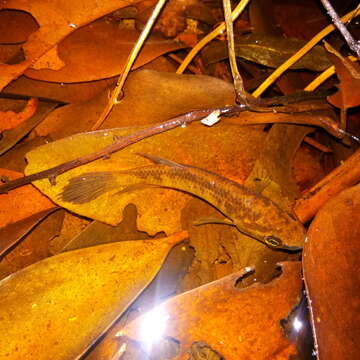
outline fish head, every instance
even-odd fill
[[[272,223],[261,223],[261,221],[257,221],[256,223],[250,223],[236,222],[236,227],[242,232],[260,241],[269,247],[275,249],[279,249],[293,251],[301,251],[306,235],[305,227],[296,219],[289,215],[281,219],[281,221],[275,221]]]

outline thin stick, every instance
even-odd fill
[[[195,46],[188,54],[176,72],[178,74],[182,74],[191,62],[201,49],[214,39],[225,31],[225,23],[223,22],[210,33],[200,40]],[[245,8],[250,0],[241,0],[232,13],[232,21],[235,21]]]
[[[138,131],[117,141],[97,152],[92,153],[59,165],[49,169],[10,181],[0,186],[0,194],[6,193],[10,190],[37,180],[48,178],[51,183],[56,183],[56,177],[67,171],[77,167],[99,159],[108,157],[111,154],[139,141],[146,138],[192,122],[203,118],[209,115],[214,110],[212,109],[195,111],[171,119],[162,123],[154,125]],[[223,114],[227,113],[228,111],[224,109]]]
[[[237,102],[239,103],[243,103],[247,104],[247,99],[246,92],[244,86],[243,80],[240,74],[237,66],[235,50],[234,39],[233,22],[231,16],[231,4],[230,0],[223,0],[224,15],[226,27],[228,48],[229,58],[231,71],[234,83],[234,86],[236,94]]]
[[[258,97],[284,73],[288,69],[317,44],[321,40],[335,29],[335,25],[329,25],[316,35],[303,47],[286,61],[273,72],[255,91],[252,96]],[[341,22],[346,22],[357,10],[353,10],[341,18]]]
[[[110,98],[102,113],[97,121],[90,130],[95,130],[99,128],[112,110],[113,106],[119,102],[118,98],[121,92],[128,75],[143,45],[150,32],[151,29],[160,12],[165,4],[167,0],[159,0],[137,41],[132,50],[129,56],[124,69],[121,73],[118,80],[115,88],[112,93]]]
[[[145,128],[118,140],[114,141],[114,143],[98,151],[59,165],[49,169],[10,181],[0,186],[0,194],[5,193],[13,189],[38,180],[48,178],[51,183],[56,183],[56,177],[69,170],[96,160],[109,157],[109,155],[141,140],[190,123],[196,121],[203,119],[215,111],[219,112],[219,116],[224,115],[233,115],[251,109],[247,105],[234,105],[221,108],[199,110],[190,112],[179,116],[158,124]],[[344,133],[342,129],[338,127],[338,124],[325,117],[312,117],[315,122],[311,125],[320,126],[334,135],[342,137]],[[278,112],[286,111],[291,113],[296,112],[306,112],[319,109],[310,104],[310,107],[305,105],[296,109],[289,106],[277,107]],[[281,118],[276,118],[272,116],[269,122],[281,122]],[[272,112],[272,108],[259,108],[258,111]],[[294,123],[304,123],[303,119],[294,117]],[[268,123],[268,120],[264,119],[257,123]],[[246,118],[243,118],[243,124],[247,123]]]
[[[351,50],[352,50],[356,53],[358,58],[360,59],[360,42],[355,40],[354,39],[346,27],[340,19],[339,16],[331,4],[328,0],[321,0],[322,3],[333,22],[338,29],[339,30],[349,46]]]

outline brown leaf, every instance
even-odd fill
[[[238,272],[227,277],[175,297],[154,308],[147,314],[138,318],[128,325],[118,334],[120,345],[127,337],[143,342],[148,345],[151,340],[163,336],[179,342],[179,354],[172,359],[184,360],[189,358],[187,353],[194,342],[201,340],[227,360],[246,358],[257,359],[286,359],[295,352],[294,347],[284,337],[279,324],[280,320],[286,317],[292,308],[296,305],[301,288],[300,265],[297,261],[292,263],[284,263],[282,276],[265,285],[255,285],[244,290],[240,290],[235,287],[236,282],[242,274]],[[163,325],[163,333],[156,334],[154,326],[155,323]],[[153,330],[145,329],[149,317],[153,319]],[[156,348],[156,342],[151,345]]]
[[[329,54],[330,57],[335,66],[337,75],[340,80],[339,88],[338,92],[332,95],[327,98],[330,103],[335,106],[339,108],[345,109],[357,106],[360,104],[360,78],[354,78],[348,68],[344,65],[343,61],[333,54]],[[350,64],[359,75],[360,73],[360,65],[354,62]]]
[[[66,103],[79,103],[88,101],[103,91],[110,86],[114,85],[116,82],[116,78],[104,79],[101,80],[83,83],[54,83],[31,79],[21,75],[19,78],[13,81],[3,89],[3,93],[44,98]]]
[[[12,111],[0,112],[0,132],[4,131],[5,130],[9,130],[14,128],[25,121],[33,116],[37,109],[38,102],[37,99],[33,98],[28,101],[26,105],[22,111],[18,113],[16,113]]]
[[[26,218],[13,223],[11,223],[1,228],[0,229],[0,257],[11,247],[21,240],[27,233],[41,221],[50,213],[54,211],[56,207],[50,209],[39,212]]]
[[[39,80],[66,83],[91,81],[115,76],[122,72],[128,57],[134,45],[140,34],[137,30],[123,26],[121,28],[117,22],[106,19],[101,19],[79,29],[74,32],[65,39],[59,44],[57,49],[58,55],[64,63],[63,67],[54,69],[46,67],[37,69],[31,68],[26,71],[25,75],[31,78]],[[165,53],[179,49],[183,47],[180,43],[162,37],[154,34],[148,38],[134,64],[133,69],[137,68]]]
[[[13,44],[26,42],[31,34],[40,28],[34,18],[30,14],[23,11],[17,11],[13,9],[5,9],[0,12],[0,44]]]
[[[52,214],[51,213],[58,208],[54,208],[10,225],[0,230],[0,235],[7,230],[8,234],[12,237],[15,235],[9,231],[14,230],[20,238],[16,239],[18,243],[21,239],[22,241],[17,244],[14,242],[11,249],[7,252],[5,256],[1,258],[0,265],[0,279],[1,279],[23,268],[52,255],[50,249],[51,240],[59,234],[61,228],[64,215],[64,211],[58,211]]]
[[[159,72],[148,70],[139,70],[130,74],[124,88],[125,97],[117,104],[103,124],[102,128],[112,128],[124,126],[144,125],[163,121],[192,110],[205,108],[220,107],[234,103],[235,97],[233,87],[230,83],[208,76],[192,75],[178,75],[173,73]],[[98,96],[85,103],[65,106],[54,111],[36,130],[37,135],[51,134],[52,139],[57,139],[80,132],[88,131],[96,121],[108,101],[108,89]],[[78,119],[75,123],[74,118]]]
[[[235,50],[236,56],[263,65],[274,68],[278,67],[307,43],[301,39],[277,37],[259,34],[251,34],[239,37],[235,43]],[[308,69],[314,71],[322,71],[331,66],[331,62],[328,60],[326,50],[320,46],[316,46],[291,67],[293,69]],[[202,52],[205,64],[216,62],[228,57],[227,52],[227,46],[225,42],[218,42],[210,43]]]
[[[51,0],[36,0],[23,2],[23,0],[10,0],[0,5],[0,9],[17,9],[31,14],[35,19],[39,25],[39,29],[32,34],[24,45],[25,60],[19,64],[11,65],[0,64],[0,90],[12,80],[20,75],[38,59],[76,29],[91,22],[98,18],[125,6],[138,2],[138,0],[127,1],[121,0],[105,0],[100,2],[96,1],[80,0],[75,2],[68,0],[61,1],[61,5]]]
[[[43,360],[48,359],[65,360],[77,358],[116,320],[138,294],[143,290],[156,274],[171,247],[187,237],[186,231],[161,240],[134,241],[109,244],[69,252],[48,258],[26,268],[0,281],[0,296],[2,303],[0,310],[0,330],[2,334],[0,341],[0,358],[6,358],[10,353],[12,359],[30,359]]]
[[[44,120],[45,116],[58,105],[55,103],[40,102],[37,107],[36,113],[32,116],[28,118],[13,129],[3,131],[1,135],[0,144],[0,155],[4,154],[4,153],[10,149],[20,140],[26,135],[35,127]]]
[[[360,227],[359,217],[360,211],[360,184],[344,191],[326,203],[320,210],[310,226],[307,240],[304,247],[303,264],[305,281],[312,313],[312,322],[318,347],[318,355],[320,359],[334,360],[341,359],[356,359],[360,352],[360,304],[359,300],[360,286],[360,269],[358,255],[359,251]]]
[[[31,185],[26,185],[17,189],[16,189],[10,193],[0,195],[0,227],[2,227],[26,218],[34,214],[54,207],[54,203],[36,189]],[[4,176],[12,180],[21,177],[23,174],[5,169],[0,169],[0,176]]]

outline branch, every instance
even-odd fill
[[[116,152],[124,148],[141,140],[190,123],[196,121],[198,121],[208,116],[215,111],[219,112],[219,116],[224,115],[230,115],[232,116],[244,111],[253,110],[252,106],[242,105],[234,105],[221,108],[213,109],[196,110],[146,128],[138,131],[130,135],[114,141],[114,143],[97,152],[92,153],[59,165],[49,169],[10,181],[0,186],[0,194],[5,193],[13,189],[35,181],[47,178],[53,185],[56,181],[56,177],[69,170],[96,160],[109,157],[112,153]],[[303,104],[305,105],[283,106],[279,106],[275,108],[267,107],[258,107],[256,112],[271,113],[275,112],[286,113],[293,113],[314,111],[323,109],[321,104],[318,106],[311,104]],[[320,116],[313,121],[307,121],[306,125],[313,125],[321,127],[333,135],[340,138],[347,134],[336,122],[330,120],[329,118]],[[285,96],[281,97],[277,97],[275,103],[278,104],[288,104],[289,100],[293,100],[293,96]],[[272,116],[269,120],[261,120],[257,123],[271,123],[280,122],[282,120]],[[304,120],[293,117],[292,123],[304,123]],[[271,103],[270,99],[266,99],[263,104],[268,107]],[[244,119],[241,125],[246,125],[248,120]],[[308,99],[314,95],[309,92]]]
[[[351,50],[352,50],[356,53],[358,58],[360,59],[360,42],[355,40],[350,33],[339,17],[335,10],[329,1],[330,0],[321,0],[322,3],[332,20],[334,24],[338,29],[339,30],[349,46]]]

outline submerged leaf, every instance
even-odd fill
[[[91,81],[116,76],[123,70],[129,55],[134,45],[140,34],[135,28],[120,27],[117,22],[106,19],[101,19],[92,23],[77,30],[61,42],[58,46],[58,55],[64,63],[64,66],[58,69],[44,68],[37,69],[31,68],[26,71],[25,75],[31,78],[46,81],[69,83]],[[173,40],[163,38],[159,35],[153,34],[147,40],[132,69],[135,69],[156,58],[168,52],[181,49],[184,46]]]
[[[139,2],[139,0],[126,1],[122,0],[105,0],[100,2],[92,0],[83,0],[73,1],[67,0],[61,1],[61,7],[58,2],[50,0],[34,0],[30,1],[16,0],[11,0],[0,4],[0,10],[7,9],[16,9],[31,14],[39,26],[38,30],[34,32],[23,46],[25,55],[25,60],[20,63],[12,65],[0,64],[0,89],[7,85],[10,81],[22,74],[25,70],[34,64],[34,62],[53,49],[57,43],[58,43],[77,28],[87,24],[111,12],[134,3]]]
[[[360,185],[357,185],[342,192],[327,202],[319,211],[310,226],[307,240],[304,247],[303,263],[304,275],[312,316],[312,323],[318,348],[318,358],[331,360],[344,359],[356,359],[360,353],[360,304],[359,300],[360,282],[360,269],[358,256],[360,249],[360,224],[359,220],[360,208]]]
[[[220,354],[227,360],[250,359],[286,359],[295,352],[294,346],[284,337],[280,325],[280,320],[286,317],[298,301],[298,296],[301,290],[300,262],[284,263],[282,276],[268,284],[254,286],[241,290],[235,287],[237,281],[244,273],[235,273],[227,277],[200,287],[170,299],[153,309],[148,313],[136,319],[122,330],[119,334],[119,347],[128,337],[156,348],[158,339],[164,338],[173,339],[179,343],[180,347],[179,353],[173,360],[183,360],[188,359],[188,352],[196,341],[203,341],[216,353]],[[155,328],[145,328],[151,318],[155,323],[163,325],[162,333],[154,333]]]
[[[238,38],[235,43],[235,50],[236,56],[266,66],[273,68],[277,68],[290,57],[306,44],[306,41],[293,38],[286,38],[257,34],[250,34]],[[306,69],[314,71],[323,71],[331,65],[324,48],[320,46],[315,46],[309,53],[304,56],[290,68],[295,69]],[[227,50],[227,46],[225,42],[214,42],[207,46],[202,53],[206,64],[208,64],[220,61],[228,57]]]
[[[0,341],[0,359],[10,358],[14,360],[43,360],[47,359],[65,360],[78,358],[121,314],[140,292],[146,287],[156,274],[171,247],[187,238],[187,232],[182,232],[167,238],[143,241],[127,241],[72,251],[43,260],[20,271],[0,281],[0,297],[1,301],[0,314],[0,330],[2,334]]]

